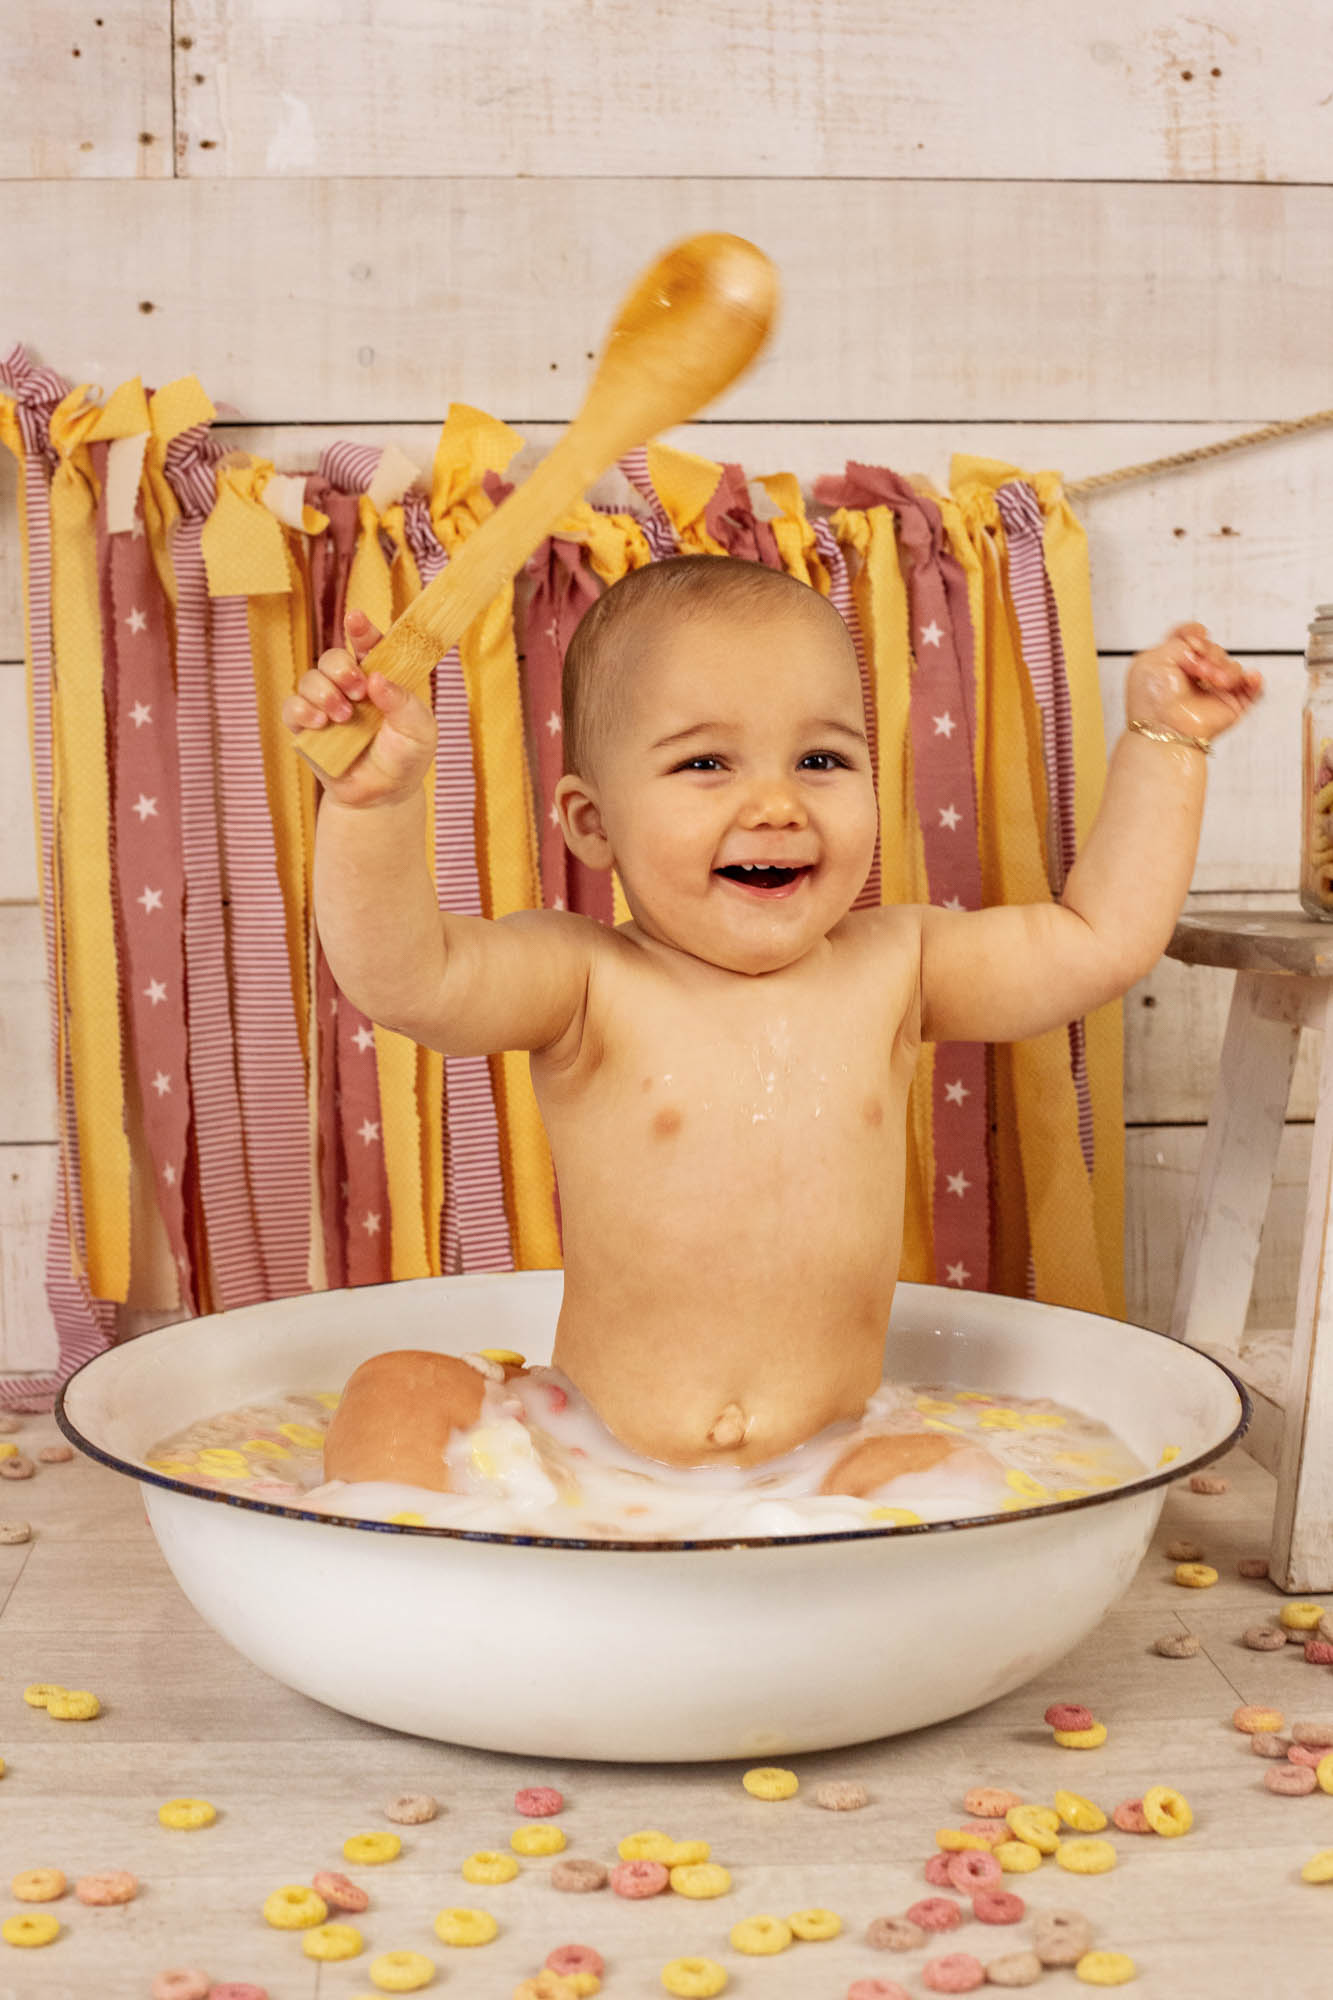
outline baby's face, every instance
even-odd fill
[[[603,822],[634,920],[645,933],[729,970],[756,975],[792,964],[825,937],[851,906],[870,869],[877,823],[859,672],[850,650],[822,607],[741,621],[733,614],[697,617],[668,628],[633,668],[627,724],[607,750],[598,788]],[[772,886],[740,869],[742,863],[769,863],[797,871]]]

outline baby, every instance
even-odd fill
[[[573,913],[542,909],[491,921],[439,911],[425,860],[425,775],[435,753],[435,721],[420,700],[358,664],[380,635],[355,611],[344,626],[349,649],[326,652],[283,707],[291,731],[342,719],[365,693],[385,718],[374,740],[342,778],[325,777],[315,856],[315,906],[324,949],[341,988],[373,1019],[448,1054],[526,1049],[560,1187],[565,1285],[552,1359],[626,1445],[669,1465],[758,1464],[861,1412],[878,1384],[901,1247],[907,1094],[922,1041],[1015,1041],[1066,1023],[1124,992],[1159,959],[1190,883],[1205,792],[1205,746],[1255,701],[1262,685],[1192,622],[1131,662],[1125,689],[1130,729],[1115,744],[1101,809],[1059,901],[960,913],[928,905],[851,910],[870,868],[877,818],[858,665],[843,619],[817,591],[776,571],[723,557],[684,557],[631,572],[586,613],[567,652],[563,691],[565,764],[554,798],[566,844],[591,869],[617,869],[633,919],[613,928]],[[484,1380],[466,1362],[417,1351],[381,1355],[354,1374],[329,1433],[326,1476],[448,1488],[441,1452],[452,1428],[476,1421]],[[825,1490],[863,1494],[951,1449],[934,1435],[860,1440]]]

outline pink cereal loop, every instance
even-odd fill
[[[269,2000],[268,1989],[255,1984],[244,1982],[223,1982],[212,1986],[208,2000]]]
[[[154,1977],[150,1990],[152,2000],[208,2000],[211,1982],[207,1974],[195,1968],[167,1968]]]
[[[662,1863],[646,1860],[630,1860],[621,1862],[611,1870],[610,1885],[615,1893],[630,1899],[641,1899],[655,1896],[667,1888],[670,1878],[668,1869]]]
[[[1044,1720],[1050,1727],[1066,1731],[1081,1731],[1093,1727],[1095,1719],[1091,1711],[1082,1705],[1062,1703],[1049,1705],[1044,1713]]]
[[[968,1953],[953,1953],[925,1963],[922,1969],[923,1984],[931,1991],[946,1993],[959,1993],[970,1992],[985,1984],[985,1970],[980,1961]]]
[[[1293,1741],[1286,1750],[1287,1760],[1293,1765],[1303,1765],[1315,1769],[1326,1753],[1323,1749]]]
[[[89,1906],[109,1906],[124,1903],[134,1899],[138,1886],[137,1878],[130,1872],[125,1870],[112,1870],[90,1874],[75,1881],[74,1892],[79,1901]]]
[[[592,1975],[600,1980],[604,1976],[605,1965],[601,1954],[591,1946],[575,1943],[553,1948],[544,1961],[545,1968],[561,1976],[583,1973]]]
[[[1147,1834],[1153,1831],[1144,1811],[1141,1799],[1132,1799],[1123,1802],[1114,1809],[1112,1817],[1114,1823],[1119,1830],[1134,1834]]]
[[[350,1881],[344,1873],[321,1870],[312,1877],[311,1888],[331,1909],[346,1913],[362,1913],[368,1908],[370,1899],[367,1892]]]
[[[912,2000],[907,1990],[896,1982],[873,1977],[863,1977],[854,1980],[847,1990],[845,2000]]]
[[[929,1932],[943,1932],[957,1927],[963,1921],[963,1911],[959,1905],[942,1897],[933,1897],[921,1900],[909,1907],[905,1914],[908,1921]]]
[[[1266,1789],[1275,1794],[1287,1796],[1301,1796],[1308,1795],[1317,1789],[1318,1782],[1314,1769],[1307,1765],[1291,1763],[1272,1764],[1264,1773],[1263,1780]]]
[[[927,1883],[933,1887],[944,1888],[952,1886],[949,1870],[950,1855],[937,1851],[927,1859],[924,1870],[924,1876]]]
[[[540,1786],[520,1789],[516,1792],[514,1800],[515,1809],[520,1815],[528,1817],[550,1817],[558,1814],[564,1809],[564,1798],[560,1791],[552,1787]]]
[[[985,1819],[1002,1821],[1007,1812],[1021,1803],[1021,1799],[1010,1791],[1000,1788],[981,1786],[969,1790],[964,1797],[964,1807],[967,1813]]]
[[[947,1858],[947,1873],[950,1886],[964,1893],[970,1893],[981,1888],[987,1888],[1000,1881],[1002,1873],[1001,1866],[991,1851],[966,1850],[949,1854]]]
[[[1023,1898],[1012,1892],[986,1889],[974,1894],[972,1902],[973,1915],[980,1922],[995,1925],[1005,1925],[1021,1921],[1025,1913],[1026,1905]]]
[[[976,1835],[989,1843],[993,1847],[1004,1843],[1013,1836],[1004,1818],[965,1820],[959,1830],[965,1833]]]

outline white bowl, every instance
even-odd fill
[[[66,1383],[56,1414],[66,1437],[98,1460],[141,1481],[151,1527],[182,1589],[211,1627],[266,1673],[319,1701],[398,1731],[526,1755],[641,1761],[764,1758],[838,1746],[916,1728],[988,1702],[1043,1671],[1089,1632],[1130,1583],[1157,1523],[1167,1483],[1216,1458],[1245,1432],[1250,1410],[1241,1386],[1209,1356],[1134,1325],[1006,1297],[902,1284],[891,1317],[885,1364],[896,1379],[1054,1398],[1102,1418],[1152,1470],[1130,1485],[1060,1504],[962,1522],[726,1542],[597,1543],[356,1522],[207,1490],[148,1469],[142,1454],[199,1417],[287,1393],[338,1390],[361,1360],[388,1348],[413,1346],[460,1354],[488,1345],[516,1348],[537,1363],[550,1357],[561,1293],[560,1271],[423,1280],[307,1295],[163,1328],[93,1358]]]

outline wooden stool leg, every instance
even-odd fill
[[[1333,1591],[1333,1214],[1333,997],[1327,981],[1320,981],[1306,1008],[1307,1024],[1322,1030],[1318,1096],[1291,1356],[1284,1408],[1282,1445],[1270,1557],[1270,1575],[1282,1590],[1304,1593]]]
[[[1250,1301],[1256,1260],[1280,1145],[1303,1011],[1302,992],[1310,982],[1286,976],[1239,970],[1236,977],[1169,1329],[1172,1337],[1226,1353],[1238,1353]]]

